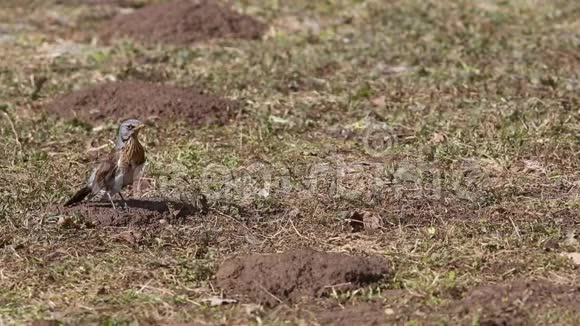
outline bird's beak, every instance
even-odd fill
[[[137,131],[143,129],[146,125],[142,123],[143,124],[140,124],[136,126],[135,127],[133,131]]]

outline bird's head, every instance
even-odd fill
[[[146,125],[138,120],[134,119],[130,119],[122,122],[119,128],[118,139],[118,145],[127,141],[131,138],[137,139],[139,132]]]

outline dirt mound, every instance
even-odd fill
[[[334,290],[339,292],[356,289],[382,280],[392,275],[388,264],[384,259],[377,257],[357,257],[339,253],[331,253],[321,252],[309,249],[302,249],[279,254],[253,255],[235,257],[223,263],[217,273],[217,283],[224,291],[248,296],[251,300],[268,305],[275,305],[282,302],[295,302],[304,297],[317,297],[325,295]]]
[[[110,202],[105,200],[97,201],[84,202],[78,205],[70,207],[55,206],[48,209],[49,214],[57,214],[62,217],[59,223],[66,227],[73,227],[79,223],[88,223],[95,226],[141,226],[171,224],[182,224],[189,218],[196,214],[204,212],[206,207],[202,205],[198,206],[194,204],[176,202],[159,199],[149,199],[145,200],[129,199],[127,201],[128,209],[121,209],[121,201],[114,201],[118,211],[114,210]],[[75,216],[82,216],[82,221],[70,218]]]
[[[519,280],[512,283],[485,285],[472,290],[459,304],[457,311],[460,316],[475,314],[479,315],[480,325],[526,325],[533,324],[535,314],[540,314],[547,311],[560,311],[580,313],[580,287],[554,284],[546,281],[534,280]]]
[[[112,21],[107,23],[102,31],[101,35],[104,40],[108,40],[118,37],[127,37],[147,43],[167,43],[181,45],[186,45],[205,40],[220,38],[253,39],[259,39],[266,29],[266,25],[248,16],[237,13],[230,9],[222,7],[213,1],[205,0],[179,0],[170,2],[151,5],[138,10],[130,14],[117,16]]]
[[[193,125],[212,124],[224,124],[237,112],[237,104],[229,100],[206,94],[195,88],[184,88],[141,81],[123,81],[102,84],[63,95],[45,106],[46,111],[64,119],[76,119],[89,123],[98,123],[109,120],[118,121],[129,118],[134,118],[144,120],[153,120],[157,119],[165,121],[185,120]]]

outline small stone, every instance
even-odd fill
[[[372,99],[371,98],[371,102],[374,106],[379,107],[384,107],[386,104],[386,97],[383,95],[376,97]]]
[[[575,252],[573,253],[562,253],[561,255],[568,258],[572,260],[572,262],[576,265],[580,265],[580,253]]]
[[[70,227],[74,226],[74,220],[69,216],[61,216],[60,218],[59,216],[58,222],[57,222],[60,227],[65,228],[72,228]]]
[[[122,241],[126,242],[130,244],[134,244],[138,243],[141,239],[142,235],[138,232],[132,231],[124,231],[112,237],[116,240],[118,241]]]
[[[543,246],[545,251],[551,251],[558,250],[560,247],[558,240],[554,239],[550,239],[546,241]]]
[[[350,213],[346,216],[349,223],[352,228],[352,232],[360,232],[364,230],[370,231],[378,229],[381,227],[381,218],[379,215],[368,212],[360,212],[356,211]]]
[[[576,238],[576,232],[573,230],[571,230],[567,232],[565,240],[563,241],[563,245],[569,247],[575,247],[578,245],[578,241]]]

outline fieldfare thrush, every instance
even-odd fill
[[[138,138],[139,132],[145,125],[139,120],[130,119],[122,122],[119,128],[118,135],[115,146],[104,160],[99,163],[90,176],[86,186],[77,191],[74,196],[65,203],[65,206],[70,206],[78,203],[88,196],[89,201],[93,196],[103,192],[107,195],[110,202],[116,211],[116,208],[112,198],[115,194],[119,194],[123,203],[124,208],[127,208],[127,204],[120,191],[126,186],[131,184],[140,178],[144,167],[145,159],[145,151]]]

